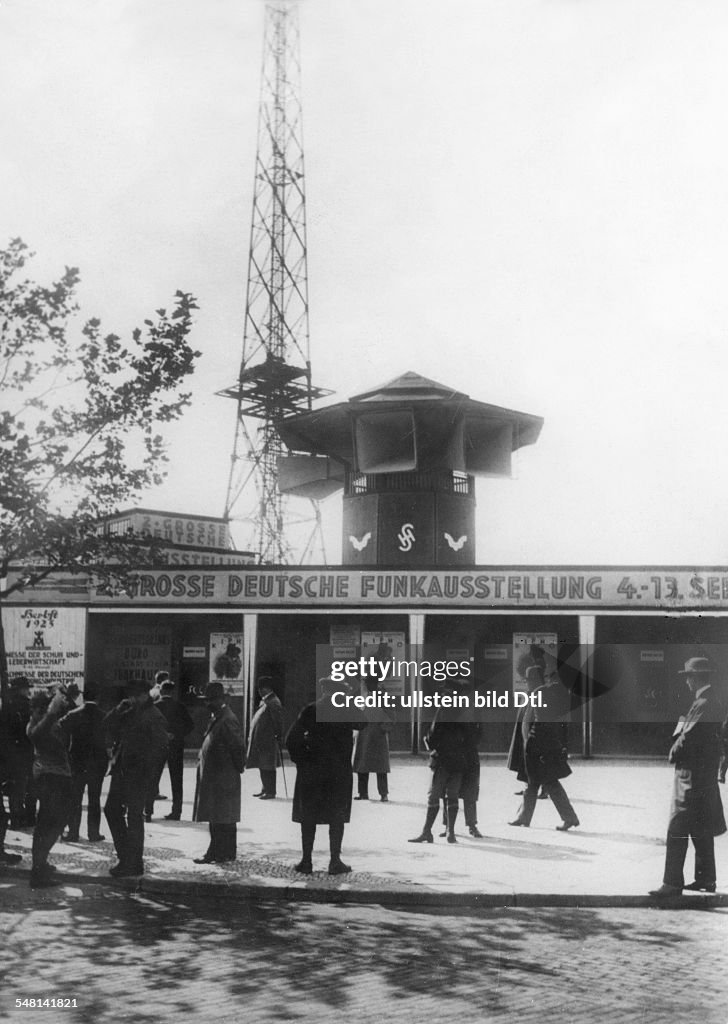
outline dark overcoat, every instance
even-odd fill
[[[568,725],[569,695],[558,678],[554,678],[532,692],[542,692],[542,707],[529,705],[520,711],[515,726],[508,758],[508,769],[517,772],[518,781],[540,786],[569,776],[572,772],[568,762]]]
[[[390,722],[371,721],[362,726],[355,737],[353,771],[359,773],[390,773],[389,733],[391,728]]]
[[[241,821],[241,776],[245,763],[243,731],[238,719],[226,704],[212,716],[207,727],[199,753],[196,788],[193,809],[193,821],[208,821],[214,824],[231,824]]]
[[[343,824],[350,820],[352,800],[352,765],[353,731],[358,725],[317,720],[317,703],[311,703],[304,708],[286,737],[286,747],[297,769],[293,800],[292,821],[322,824]],[[321,711],[325,713],[326,709],[322,703]]]
[[[280,745],[283,729],[283,711],[281,703],[275,694],[267,694],[262,700],[252,720],[247,755],[247,767],[265,770],[274,770],[281,764],[280,753]]]
[[[726,832],[726,824],[717,779],[722,747],[722,721],[725,711],[715,687],[707,686],[698,692],[685,718],[680,721],[675,731],[676,738],[669,753],[669,761],[675,765],[675,773],[671,806],[669,831],[676,834],[693,835],[707,833],[717,836]]]

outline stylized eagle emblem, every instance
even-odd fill
[[[462,549],[467,540],[467,535],[462,535],[456,542],[449,533],[445,532],[444,537],[447,541],[451,549],[456,552]]]
[[[372,535],[370,530],[359,540],[354,535],[349,535],[349,539],[354,548],[358,551],[361,551],[366,548]]]

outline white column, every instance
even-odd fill
[[[257,637],[258,615],[254,613],[243,613],[243,648],[244,696],[245,720],[243,724],[246,736],[254,710],[255,696],[255,676],[257,649]]]
[[[409,638],[410,650],[414,647],[420,648],[424,645],[425,629],[425,615],[421,613],[411,613],[409,617]],[[410,713],[411,723],[411,743],[412,753],[419,752],[421,725],[422,709],[418,707],[412,709]],[[420,689],[420,680],[416,673],[410,670],[409,680],[410,684],[410,692],[414,693]]]
[[[579,618],[579,641],[581,652],[582,674],[586,700],[583,706],[582,721],[582,751],[585,757],[590,757],[592,753],[593,724],[592,719],[592,701],[593,689],[592,685],[594,652],[596,625],[596,616],[581,614]]]

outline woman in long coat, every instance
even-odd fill
[[[571,774],[568,758],[567,693],[556,675],[545,684],[540,666],[530,666],[526,672],[526,680],[531,694],[542,691],[542,707],[528,705],[516,721],[508,759],[508,768],[517,773],[518,780],[526,783],[521,806],[516,819],[508,824],[529,827],[536,805],[539,788],[543,788],[554,804],[563,822],[557,830],[564,831],[581,824],[560,781]]]
[[[286,746],[297,769],[293,800],[292,820],[301,824],[302,859],[294,868],[305,875],[312,872],[312,856],[317,824],[329,825],[330,862],[328,869],[329,874],[349,873],[352,869],[340,859],[345,824],[350,820],[353,776],[352,767],[353,730],[359,726],[351,723],[323,720],[331,715],[331,694],[342,686],[323,679],[320,683],[321,698],[304,708],[286,736]]]
[[[197,771],[197,782],[193,810],[193,821],[209,822],[210,840],[208,849],[203,857],[195,859],[195,863],[231,862],[236,856],[236,824],[240,821],[241,793],[241,776],[245,765],[243,732],[239,721],[225,702],[224,686],[214,681],[208,685],[205,692],[205,700],[211,712],[211,718],[206,730],[200,750]]]

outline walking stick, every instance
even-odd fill
[[[282,744],[281,746],[280,740],[277,740],[277,742],[281,763],[282,772],[284,787],[284,792],[287,800],[288,794],[287,783],[285,773]]]

